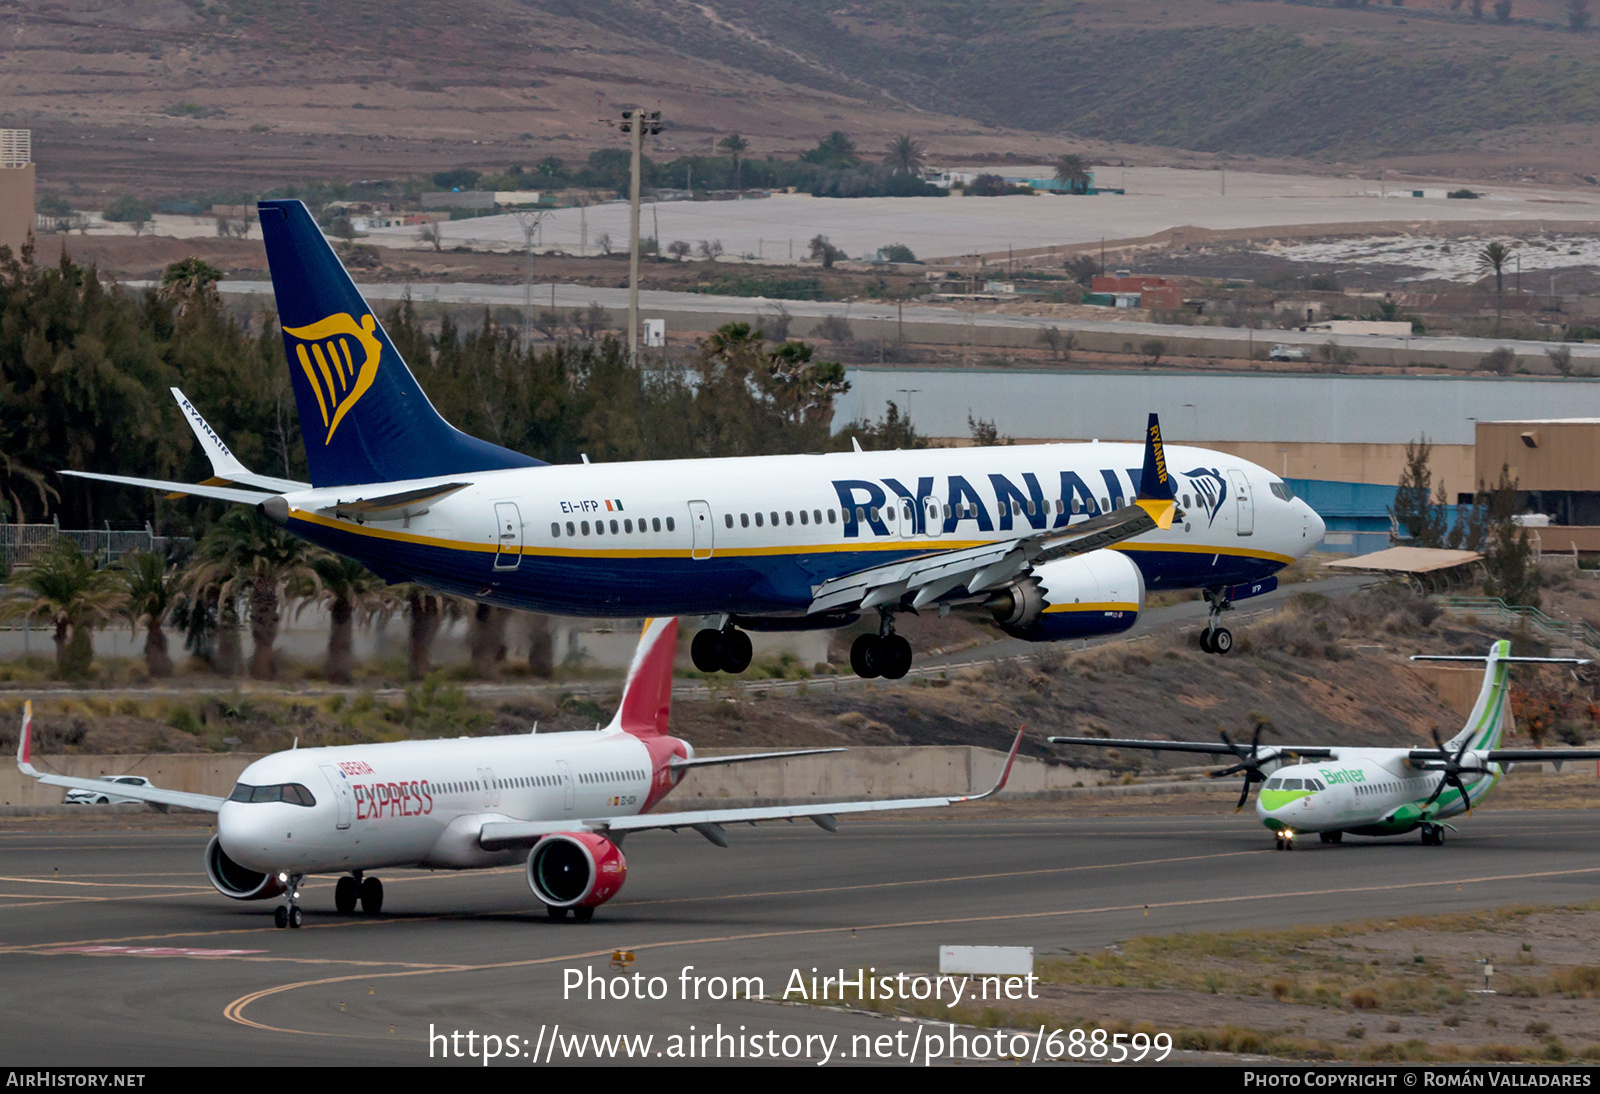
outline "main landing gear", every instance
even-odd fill
[[[305,875],[299,873],[280,876],[285,885],[285,895],[286,903],[274,910],[274,925],[278,928],[300,928],[303,924],[303,912],[298,903],[300,886]]]
[[[883,611],[880,621],[879,635],[860,635],[852,645],[850,657],[852,668],[859,677],[869,679],[881,676],[886,679],[899,679],[904,677],[912,666],[913,654],[909,641],[893,631],[892,615]]]
[[[339,878],[335,890],[335,904],[337,912],[342,915],[352,915],[359,903],[364,914],[374,917],[380,913],[383,902],[383,887],[380,879],[373,877],[364,878],[359,870],[351,875]]]
[[[1440,825],[1426,823],[1421,826],[1421,844],[1429,846],[1442,846],[1445,841],[1445,827]]]
[[[1210,607],[1207,624],[1198,637],[1199,646],[1204,652],[1221,655],[1227,655],[1233,647],[1233,637],[1230,631],[1218,624],[1222,613],[1231,610],[1233,606],[1225,588],[1208,588],[1203,590],[1203,594]]]
[[[720,629],[707,628],[698,631],[691,643],[691,660],[697,669],[707,673],[720,671],[732,674],[742,673],[750,664],[753,654],[752,644],[748,634],[729,625],[725,625]]]
[[[1338,844],[1342,843],[1343,831],[1326,831],[1319,833],[1319,838],[1322,843],[1327,844]]]

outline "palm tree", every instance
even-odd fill
[[[230,627],[229,610],[242,594],[247,600],[252,646],[250,673],[255,679],[272,679],[276,670],[273,648],[281,620],[285,587],[292,584],[298,588],[317,579],[311,564],[314,549],[305,541],[287,532],[252,508],[234,507],[222,517],[200,543],[184,583],[192,588],[214,588],[219,608],[219,625],[225,638]]]
[[[176,573],[165,554],[141,551],[128,554],[121,560],[121,577],[127,591],[127,600],[122,610],[136,631],[142,625],[146,631],[144,658],[148,674],[154,679],[172,676],[173,664],[168,652],[168,643],[163,623],[176,598]]]
[[[884,162],[894,174],[918,175],[925,165],[925,150],[922,144],[909,134],[903,134],[894,138],[888,145],[886,149]]]
[[[1090,171],[1091,164],[1082,156],[1075,154],[1063,154],[1057,161],[1055,167],[1055,179],[1073,193],[1086,193],[1092,179]]]
[[[729,153],[732,160],[734,176],[734,189],[742,189],[741,177],[742,156],[748,149],[750,143],[737,132],[724,138],[718,143],[718,147]]]
[[[1496,283],[1497,305],[1496,338],[1499,336],[1503,309],[1503,277],[1504,267],[1513,253],[1511,249],[1499,241],[1495,241],[1488,244],[1479,251],[1477,258],[1477,267],[1479,271],[1486,274],[1492,271]]]
[[[338,555],[324,554],[311,559],[310,566],[316,580],[303,583],[297,591],[301,594],[300,611],[313,602],[322,604],[329,612],[330,626],[327,656],[327,678],[331,683],[349,684],[353,677],[353,627],[358,620],[364,624],[376,615],[394,609],[398,600],[382,580],[356,561]]]
[[[110,620],[122,607],[127,595],[111,572],[96,569],[72,538],[61,535],[50,548],[11,578],[13,587],[23,591],[24,596],[4,602],[3,613],[7,618],[23,618],[53,625],[58,675],[74,678],[86,674],[93,658],[92,637],[94,627]]]
[[[442,623],[460,618],[466,601],[417,584],[409,584],[398,587],[397,594],[406,603],[409,620],[408,679],[423,680],[431,670],[431,649]]]

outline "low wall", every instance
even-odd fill
[[[852,748],[846,753],[794,758],[786,761],[709,767],[692,770],[664,804],[663,809],[749,804],[786,800],[952,796],[987,790],[998,776],[1005,755],[997,751],[966,746]],[[225,753],[221,754],[65,755],[37,758],[36,765],[43,771],[84,778],[126,774],[142,775],[161,788],[218,796],[228,795],[239,775],[259,754]],[[1081,785],[1092,786],[1105,778],[1104,773],[1046,763],[1020,756],[1009,780],[1005,796],[1047,795]],[[0,806],[31,807],[60,805],[65,790],[36,783],[8,764],[0,769]],[[704,749],[696,754],[706,756],[744,750]]]

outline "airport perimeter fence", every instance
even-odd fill
[[[1480,616],[1492,616],[1508,626],[1526,627],[1539,636],[1549,639],[1558,639],[1586,646],[1600,654],[1600,632],[1583,620],[1558,620],[1533,607],[1520,605],[1509,605],[1499,598],[1459,596],[1435,596],[1433,600],[1446,611],[1456,614],[1472,614]]]

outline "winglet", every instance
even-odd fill
[[[952,802],[962,802],[983,800],[998,794],[1005,786],[1009,778],[1023,739],[1026,727],[1020,727],[1011,747],[999,777],[994,786],[983,794],[971,795],[951,799]]]
[[[1147,423],[1143,468],[1135,504],[1146,510],[1162,530],[1170,528],[1176,511],[1175,491],[1166,462],[1157,413],[1151,412]]]
[[[240,475],[249,475],[248,471],[227,447],[220,437],[181,390],[175,386],[169,389],[184,414],[185,419],[208,457],[216,477],[227,482],[237,481]]]
[[[29,776],[38,777],[38,773],[31,763],[31,746],[32,712],[31,699],[25,702],[21,733],[19,739],[17,758],[17,764],[20,771]]]
[[[627,676],[620,705],[608,729],[611,733],[628,733],[638,736],[658,736],[668,733],[674,664],[678,629],[676,616],[647,620]]]

